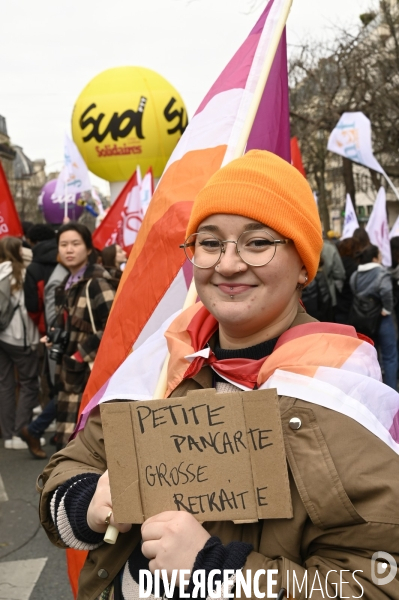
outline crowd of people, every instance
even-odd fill
[[[332,322],[355,326],[357,331],[372,339],[378,351],[383,373],[383,382],[396,390],[398,377],[398,344],[397,325],[399,317],[399,236],[391,239],[392,268],[385,268],[381,263],[382,259],[380,250],[370,242],[367,232],[362,228],[357,228],[352,237],[339,241],[334,238],[334,232],[330,232],[323,244],[319,266],[315,279],[303,290],[302,301],[308,313],[319,321]]]
[[[59,449],[65,446],[75,426],[82,394],[95,358],[127,256],[120,246],[114,245],[99,252],[93,247],[91,233],[85,225],[69,221],[57,229],[45,224],[24,224],[24,239],[8,236],[1,238],[0,244],[0,428],[5,448],[15,450],[28,448],[35,458],[45,459],[43,432],[56,429],[51,441]]]

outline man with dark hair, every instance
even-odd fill
[[[29,231],[29,240],[32,247],[33,254],[31,263],[27,268],[24,286],[25,298],[25,302],[29,315],[38,327],[41,334],[46,332],[43,297],[44,293],[44,287],[49,279],[57,263],[57,248],[56,235],[54,231],[49,225],[43,224],[36,224],[31,227]]]

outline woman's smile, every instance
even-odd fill
[[[253,285],[238,283],[233,283],[225,282],[227,283],[214,284],[220,291],[229,296],[236,296],[244,293],[248,291],[257,286]]]

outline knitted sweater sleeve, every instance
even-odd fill
[[[50,506],[52,518],[60,536],[63,541],[68,547],[80,550],[92,550],[100,546],[103,541],[103,534],[92,531],[87,524],[87,511],[96,489],[98,480],[100,476],[92,473],[87,473],[73,477],[57,488],[52,497]]]
[[[188,591],[190,598],[199,582],[195,573],[200,572],[205,573],[206,581],[211,571],[216,571],[217,573],[213,580],[215,584],[223,580],[223,574],[228,571],[231,571],[231,575],[228,579],[229,592],[233,589],[235,581],[235,572],[243,568],[246,561],[247,557],[253,549],[253,545],[242,542],[232,542],[225,546],[218,537],[214,536],[208,540],[203,548],[197,555],[193,568]],[[194,597],[198,597],[195,593]]]

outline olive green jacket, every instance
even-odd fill
[[[285,445],[288,462],[293,509],[293,519],[265,520],[252,524],[235,525],[231,522],[204,523],[205,528],[213,535],[218,535],[224,544],[234,541],[244,541],[252,544],[254,549],[248,556],[244,569],[277,569],[275,593],[282,587],[292,589],[293,571],[301,585],[307,570],[308,596],[296,589],[295,598],[310,597],[314,600],[330,597],[361,597],[368,600],[399,599],[399,572],[392,582],[382,587],[372,583],[372,555],[378,551],[388,552],[399,562],[399,457],[375,436],[355,421],[339,413],[314,404],[290,397],[279,397]],[[61,484],[75,475],[90,472],[101,474],[107,469],[99,408],[93,411],[85,428],[66,448],[54,455],[38,481],[41,489],[40,518],[50,540],[60,547],[65,547],[58,535],[51,518],[49,505],[52,493]],[[78,600],[94,600],[119,572],[140,539],[140,526],[134,526],[130,532],[119,535],[116,546],[105,544],[90,552],[80,577]],[[212,371],[206,366],[196,377],[182,382],[172,396],[184,396],[191,390],[212,387]],[[288,422],[294,417],[300,418],[302,425],[298,430],[291,430]],[[299,315],[292,325],[314,320],[304,315]],[[259,587],[267,596],[266,577],[260,577]]]

